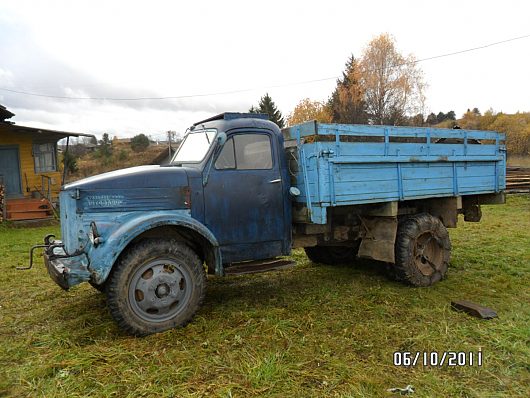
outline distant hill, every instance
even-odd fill
[[[168,145],[155,145],[151,144],[145,151],[139,152],[134,152],[131,147],[131,144],[125,140],[113,140],[110,149],[110,156],[104,156],[99,146],[93,150],[85,153],[76,158],[77,171],[73,173],[69,173],[67,177],[68,182],[77,180],[102,173],[135,166],[155,164],[162,164],[167,161],[168,155]],[[71,152],[84,152],[74,150]]]

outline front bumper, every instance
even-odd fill
[[[69,256],[65,251],[62,242],[55,240],[52,244],[46,245],[43,255],[46,268],[52,280],[65,290],[67,290],[71,287],[80,283],[90,280],[91,274],[88,268],[89,262],[88,257],[85,252],[75,253]]]

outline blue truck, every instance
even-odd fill
[[[43,247],[45,264],[52,279],[65,290],[84,281],[105,293],[111,314],[123,330],[134,335],[147,335],[183,325],[190,321],[204,299],[207,274],[223,275],[264,271],[285,267],[292,248],[304,248],[310,260],[324,264],[354,263],[359,257],[386,263],[390,276],[414,286],[430,286],[445,276],[450,259],[451,246],[447,228],[456,227],[459,213],[468,221],[480,221],[480,205],[504,203],[506,161],[504,135],[490,131],[362,125],[325,124],[313,121],[281,130],[263,114],[225,113],[191,125],[171,163],[164,166],[141,166],[98,175],[63,186],[60,195],[61,241],[47,235],[38,247]]]

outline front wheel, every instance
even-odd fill
[[[450,260],[451,246],[448,231],[439,219],[427,213],[422,213],[406,219],[399,223],[395,246],[395,264],[393,268],[394,274],[398,279],[415,286],[430,286],[442,279],[446,274]]]
[[[196,253],[183,243],[171,240],[146,240],[135,245],[122,257],[110,276],[107,287],[108,305],[112,316],[121,328],[131,334],[140,336],[159,332],[179,326],[183,326],[190,321],[200,306],[204,297],[206,281],[205,271],[199,258]]]

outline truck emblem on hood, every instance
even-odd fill
[[[93,195],[87,196],[86,200],[87,200],[89,206],[93,208],[96,207],[118,207],[124,204],[125,197],[123,195],[119,195],[113,194],[115,195]]]

